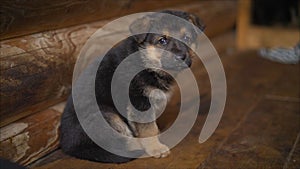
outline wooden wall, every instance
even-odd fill
[[[140,0],[136,1],[128,0],[67,0],[64,1],[60,0],[32,0],[28,1],[6,0],[2,0],[0,10],[1,18],[0,35],[0,39],[6,39],[18,36],[25,35],[48,30],[62,28],[94,21],[112,18],[130,13],[141,12],[184,4],[187,4],[196,0],[172,0],[172,3],[168,0]]]
[[[217,0],[213,1],[201,1],[193,2],[193,0],[183,1],[177,0],[171,2],[166,0],[158,1],[147,0],[139,1],[81,1],[77,0],[61,1],[54,0],[46,3],[35,1],[22,1],[23,5],[18,1],[3,1],[0,12],[4,11],[5,15],[1,18],[1,26],[0,73],[0,94],[1,98],[0,103],[0,134],[0,157],[7,158],[22,164],[26,165],[52,151],[58,147],[58,129],[60,116],[64,106],[63,102],[70,93],[73,68],[81,48],[85,42],[95,31],[115,17],[139,11],[156,10],[168,8],[187,11],[195,14],[204,20],[207,26],[206,35],[211,38],[221,35],[233,29],[236,19],[236,1],[228,1],[221,3]]]
[[[85,42],[96,30],[109,21],[105,20],[75,26],[18,37],[1,41],[1,91],[0,89],[1,99],[0,106],[5,108],[0,110],[0,115],[1,121],[0,126],[4,125],[50,106],[63,100],[70,92],[72,73],[76,58]],[[206,34],[211,37],[221,33],[232,28],[235,22],[235,12],[231,9],[234,3],[226,3],[219,6],[217,1],[213,1],[209,2],[205,1],[181,6],[175,9],[179,9],[189,11],[198,15],[203,19],[207,26]]]

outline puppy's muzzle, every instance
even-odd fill
[[[181,62],[180,63],[179,67],[186,68],[191,67],[191,65],[192,63],[190,58],[185,55],[175,55],[175,58],[177,62]]]

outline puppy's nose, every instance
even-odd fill
[[[186,56],[184,55],[177,55],[174,57],[178,60],[185,60]]]

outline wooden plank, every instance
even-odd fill
[[[288,168],[294,169],[298,169],[296,168],[300,166],[300,133],[299,131],[297,138],[295,140],[293,147],[292,147],[283,167],[283,169],[290,169]]]
[[[0,89],[1,100],[0,101],[0,117],[1,119],[0,126],[3,126],[28,115],[46,108],[42,102],[51,103],[58,103],[69,94],[70,90],[73,67],[81,48],[89,37],[99,28],[109,21],[107,20],[62,29],[35,34],[7,40],[2,41],[0,51],[1,55],[0,62],[1,66],[0,71],[1,75],[0,80],[1,84]],[[236,11],[236,6],[234,1],[230,1],[223,4],[218,1],[206,1],[185,5],[175,8],[192,12],[204,19],[205,22],[208,23],[208,29],[207,36],[213,37],[229,30],[234,26]]]
[[[299,64],[295,64],[297,65],[289,65],[286,69],[282,70],[282,72],[283,76],[276,82],[274,84],[273,90],[264,97],[267,99],[277,101],[278,101],[299,102],[300,92],[300,84],[299,71],[300,69]],[[283,65],[279,65],[277,66],[281,66]],[[297,71],[298,68],[298,73]]]
[[[242,50],[245,49],[246,49],[247,44],[246,43],[247,38],[249,35],[247,34],[250,24],[251,3],[251,0],[239,0],[238,3],[238,7],[237,24],[237,31],[238,34],[237,39],[237,47]]]
[[[262,129],[260,135],[255,135],[254,129],[251,136],[258,140],[265,134],[270,142],[282,143],[277,146],[281,149],[288,148],[283,157],[289,154],[290,146],[294,144],[295,140],[295,134],[297,130],[297,124],[296,120],[299,119],[299,109],[297,109],[297,103],[278,103],[272,100],[265,104],[265,96],[276,90],[281,90],[283,96],[286,93],[284,87],[287,83],[290,88],[295,91],[297,87],[297,83],[289,83],[290,80],[282,81],[283,77],[287,75],[286,79],[300,78],[297,75],[298,66],[285,65],[272,62],[259,57],[255,51],[252,52],[246,52],[235,54],[226,55],[221,58],[224,65],[227,78],[228,91],[226,108],[219,126],[214,134],[209,140],[202,144],[198,144],[198,138],[206,116],[206,112],[201,112],[207,108],[200,107],[200,113],[193,128],[184,140],[171,150],[171,155],[163,159],[155,159],[151,158],[143,159],[138,159],[128,163],[119,165],[98,163],[81,160],[66,156],[62,157],[61,152],[57,151],[50,156],[51,160],[46,158],[39,162],[30,166],[36,169],[53,169],[62,166],[75,169],[86,168],[94,169],[99,168],[111,168],[115,169],[130,168],[167,168],[171,169],[178,168],[196,168],[202,163],[207,163],[206,160],[214,160],[214,156],[222,157],[220,150],[230,142],[240,138],[235,135],[238,130],[240,134],[247,136],[246,130],[265,125],[268,129],[273,129],[274,125],[267,125],[273,122],[272,109],[267,109],[271,107],[277,109],[274,116],[275,128],[281,131],[272,130],[272,133],[264,133]],[[200,85],[201,94],[205,94],[210,91],[210,85],[204,71],[196,72],[197,81]],[[173,106],[169,107],[164,114],[168,112],[167,119],[159,119],[164,123],[175,117],[178,106],[179,99],[175,95],[171,103]],[[285,130],[292,128],[291,136],[286,137],[286,140],[280,139],[274,142],[273,135],[277,137],[291,134]],[[280,115],[286,113],[281,110],[287,110],[287,112],[282,118],[283,122],[280,121]],[[260,149],[262,154],[269,149]],[[300,156],[292,156],[291,159],[298,159]],[[283,124],[283,130],[279,129],[281,124]],[[290,119],[293,124],[288,125]],[[160,126],[167,127],[169,126],[164,124]],[[248,115],[252,117],[248,121]],[[236,168],[234,165],[228,168]],[[244,126],[245,122],[248,125]],[[245,157],[244,161],[248,160]],[[236,162],[238,165],[237,160],[232,162]]]
[[[270,168],[291,168],[297,168],[298,160],[300,157],[298,152],[297,154],[298,139],[300,132],[300,118],[299,114],[300,94],[299,83],[300,79],[298,75],[299,65],[289,65],[279,64],[266,60],[260,60],[264,62],[265,68],[257,65],[253,68],[260,70],[260,73],[249,69],[248,71],[243,73],[247,78],[240,78],[248,81],[248,77],[255,75],[257,85],[264,89],[255,91],[259,102],[255,103],[251,111],[243,111],[245,116],[234,124],[237,124],[233,131],[222,142],[219,147],[215,148],[209,156],[198,168]],[[238,104],[248,104],[252,98],[248,100],[236,100],[237,108],[239,107]],[[270,85],[266,86],[260,82],[269,81]],[[238,84],[244,86],[247,91],[242,93],[246,93],[250,89],[242,83]],[[277,76],[277,80],[271,80],[272,76]],[[223,120],[230,122],[225,115]],[[221,123],[219,128],[224,128]],[[245,59],[243,54],[242,59]],[[273,66],[268,65],[273,63]],[[236,108],[234,111],[238,111]]]
[[[65,98],[70,93],[73,68],[78,54],[85,41],[95,30],[82,24],[81,26],[49,32],[3,41],[1,45],[1,70],[1,84],[0,88],[1,100],[0,107],[2,107],[0,111],[1,125],[2,126],[27,115],[48,108],[37,106],[37,110],[31,107],[43,102],[52,103],[57,103],[61,101],[61,98]],[[97,24],[92,25],[100,27],[102,24]],[[83,36],[78,37],[78,34]],[[78,40],[82,38],[82,41]]]
[[[52,151],[58,147],[58,142],[59,138],[58,136],[60,120],[61,113],[64,103],[61,104],[20,120],[19,120],[4,127],[0,128],[0,157],[25,165],[26,165],[36,160]]]
[[[96,21],[124,15],[131,13],[141,12],[173,6],[185,4],[195,1],[196,0],[173,0],[171,3],[167,0],[141,0],[137,1],[125,0],[120,1],[100,0],[89,0],[85,1],[77,0],[59,1],[61,0],[49,0],[43,1],[35,0],[31,1],[1,0],[1,10],[0,8],[1,16],[0,39],[6,39],[19,36],[50,30]]]
[[[249,112],[239,126],[230,136],[226,142],[219,150],[212,154],[210,159],[204,162],[198,169],[221,168],[263,168],[282,169],[291,150],[300,131],[300,125],[299,102],[274,101],[270,100],[262,99],[258,105],[253,111]]]

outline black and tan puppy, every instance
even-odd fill
[[[139,73],[132,79],[129,89],[129,96],[131,104],[124,103],[119,110],[126,112],[127,116],[130,117],[136,116],[134,110],[131,106],[140,111],[145,111],[151,108],[149,93],[154,89],[158,89],[168,95],[170,94],[170,89],[174,81],[171,75],[162,70],[169,70],[179,72],[186,68],[190,67],[192,63],[191,57],[194,54],[187,44],[192,45],[196,40],[196,34],[195,30],[186,28],[184,25],[160,22],[156,24],[157,21],[163,21],[168,18],[158,17],[154,14],[139,19],[133,22],[130,27],[130,30],[134,35],[137,30],[142,30],[145,32],[155,29],[163,30],[163,34],[148,33],[131,36],[116,45],[106,54],[99,67],[96,75],[95,88],[97,103],[104,117],[112,128],[125,135],[139,138],[155,136],[159,134],[159,130],[155,121],[144,123],[139,123],[130,121],[123,117],[116,109],[112,99],[111,90],[111,84],[113,75],[116,69],[123,60],[131,54],[143,49],[144,52],[139,53],[135,63],[145,67],[154,67],[158,69],[152,69],[148,68]],[[60,143],[62,150],[66,153],[79,158],[94,161],[120,163],[129,161],[130,159],[113,154],[104,150],[92,141],[83,130],[77,118],[74,108],[72,97],[69,97],[66,107],[62,116],[60,131],[61,132]],[[161,143],[157,137],[153,137],[154,139],[148,140],[140,143],[145,152],[150,155],[158,158],[167,156],[169,153],[169,148],[165,145]],[[205,28],[198,18],[185,12],[177,11],[161,11],[164,13],[171,14],[184,19],[192,23],[202,30]],[[158,104],[149,111],[154,117],[160,108],[160,103],[163,96],[162,97],[160,92],[154,94],[154,101]],[[169,37],[171,31],[179,33],[186,44],[176,39]],[[155,52],[155,48],[163,49],[171,53]]]

